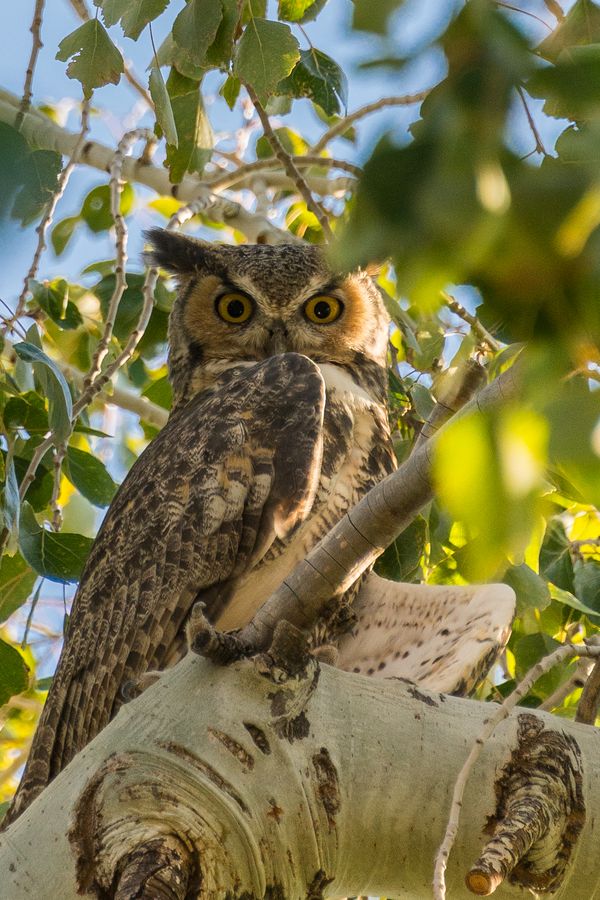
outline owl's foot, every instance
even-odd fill
[[[228,665],[236,661],[253,655],[253,650],[240,640],[235,633],[217,631],[204,614],[205,605],[201,602],[197,602],[193,607],[187,625],[187,631],[188,647],[190,651],[209,659],[217,665]]]

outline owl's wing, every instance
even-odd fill
[[[357,625],[352,634],[345,635],[339,643],[338,666],[344,670],[389,677],[405,678],[432,690],[465,695],[487,674],[508,640],[515,609],[515,595],[511,588],[503,584],[443,586],[397,583],[370,573],[352,607],[357,616]]]
[[[200,395],[173,416],[132,468],[115,497],[95,541],[76,596],[63,652],[39,725],[12,819],[111,718],[119,701],[120,687],[160,661],[182,627],[198,592],[242,575],[268,548],[276,536],[282,538],[307,516],[313,503],[320,472],[324,402],[324,384],[318,367],[303,355],[285,354],[241,370],[216,393]]]

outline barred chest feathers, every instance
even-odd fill
[[[347,370],[332,364],[319,364],[326,388],[326,401],[323,426],[323,455],[318,489],[311,513],[304,523],[286,540],[277,540],[256,567],[239,582],[217,621],[218,627],[226,631],[243,627],[297,564],[365,493],[395,468],[395,458],[391,442],[386,408],[358,384]]]

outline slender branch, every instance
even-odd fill
[[[206,185],[213,189],[226,189],[244,180],[255,173],[279,167],[281,163],[279,159],[275,157],[255,161],[241,165],[234,171],[227,171],[206,179]],[[342,160],[310,154],[305,156],[296,156],[291,158],[298,168],[306,166],[322,166],[328,168],[337,168],[359,177],[362,171],[359,167]]]
[[[469,359],[452,374],[444,373],[445,377],[435,405],[416,439],[411,452],[413,453],[435,434],[438,430],[486,384],[486,372],[482,365],[473,359]]]
[[[54,473],[53,488],[50,504],[52,512],[52,525],[55,531],[60,531],[62,524],[62,514],[58,500],[60,494],[60,490],[62,474],[62,466],[66,453],[66,444],[57,445],[54,451],[53,462]]]
[[[556,19],[559,23],[563,21],[565,17],[565,15],[559,3],[555,0],[544,0],[544,4],[549,11]]]
[[[124,77],[132,87],[146,103],[150,109],[154,109],[154,105],[151,97],[133,72],[130,64],[125,62],[124,69]],[[70,5],[82,21],[89,21],[91,17],[86,5],[85,0],[69,0]]]
[[[342,134],[361,118],[372,113],[387,107],[412,105],[423,101],[430,92],[431,88],[410,95],[386,97],[374,102],[365,105],[342,119],[325,132],[312,148],[312,154],[318,154],[325,148],[330,141]]]
[[[519,86],[517,87],[517,91],[522,102],[529,126],[534,138],[535,144],[535,152],[542,154],[544,156],[549,156],[545,148],[531,112],[528,105],[523,88]]]
[[[580,698],[575,717],[575,721],[591,725],[595,724],[600,704],[600,662],[597,661],[594,666],[585,684]]]
[[[40,49],[44,46],[41,40],[41,29],[43,14],[45,0],[36,0],[33,19],[30,29],[33,38],[31,52],[25,79],[23,93],[15,125],[16,130],[20,130],[23,119],[31,104],[33,78],[36,64]]]
[[[482,343],[487,345],[491,351],[496,352],[501,349],[501,344],[494,338],[477,317],[471,314],[451,295],[442,290],[441,295],[444,302],[449,309],[467,323],[478,337]]]
[[[594,664],[588,659],[582,659],[578,661],[574,673],[536,708],[547,711],[551,711],[562,705],[564,701],[573,691],[583,688]]]
[[[321,226],[325,239],[330,241],[333,237],[328,216],[324,209],[315,199],[308,185],[291,156],[287,153],[272,127],[267,114],[251,86],[246,84],[246,88],[261,122],[265,136],[277,158],[280,162],[284,170],[293,181],[306,203],[308,209],[315,215]]]
[[[36,229],[38,240],[32,261],[26,276],[12,317],[4,322],[3,331],[6,332],[23,313],[29,288],[29,282],[36,276],[41,258],[46,247],[46,234],[52,222],[58,204],[64,193],[71,175],[78,161],[89,127],[89,120],[90,100],[85,100],[82,106],[81,121],[81,129],[72,150],[69,160],[60,173],[55,190],[39,224]]]
[[[194,176],[186,176],[179,185],[171,185],[167,171],[161,167],[149,165],[142,159],[137,160],[129,159],[124,160],[122,176],[125,180],[146,185],[161,195],[172,196],[185,202],[195,199],[205,188],[202,180]],[[251,241],[276,243],[293,240],[293,236],[272,224],[269,220],[246,210],[239,203],[229,202],[223,206],[215,206],[212,213],[214,219],[245,234]],[[20,131],[28,141],[38,147],[55,150],[65,155],[70,155],[79,137],[57,125],[50,119],[36,111],[26,114]],[[114,149],[93,141],[87,141],[81,151],[79,162],[109,173],[114,156]],[[17,115],[18,98],[12,103],[7,92],[0,92],[0,121],[13,125]],[[328,179],[319,179],[325,184]],[[324,185],[323,192],[328,193]]]
[[[496,5],[502,8],[525,15],[537,21],[545,27],[548,31],[552,32],[552,27],[540,17],[531,12],[501,1],[502,0],[496,0]]]
[[[124,158],[138,140],[149,140],[152,136],[148,129],[135,129],[125,134],[119,143],[111,165],[110,178],[110,190],[111,212],[115,225],[116,264],[115,269],[115,285],[108,309],[103,333],[94,353],[89,371],[84,380],[84,391],[88,389],[100,372],[102,363],[108,350],[120,301],[127,286],[126,275],[128,229],[120,209],[120,200],[123,187],[122,174]]]
[[[507,718],[518,702],[526,696],[539,678],[561,663],[576,656],[598,659],[600,655],[600,647],[570,644],[564,644],[555,651],[538,662],[527,674],[521,683],[487,719],[470,752],[459,774],[455,784],[448,822],[443,840],[436,855],[434,877],[434,900],[445,900],[446,894],[445,874],[448,858],[455,841],[458,828],[463,797],[468,780],[485,744],[489,739],[498,725]]]

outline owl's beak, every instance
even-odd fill
[[[268,355],[272,356],[284,353],[290,350],[287,330],[282,322],[278,321],[272,321],[268,327],[268,338],[266,343],[266,347]]]

